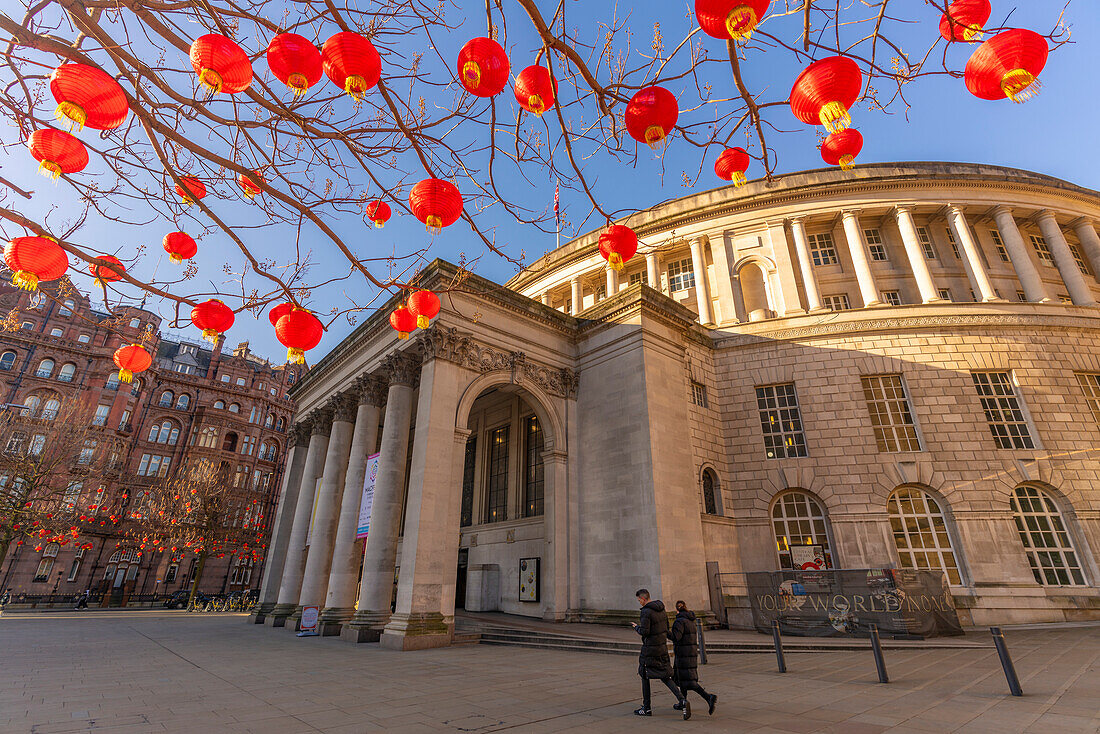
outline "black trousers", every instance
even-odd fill
[[[709,703],[710,696],[696,680],[679,686],[682,696],[686,699],[688,691],[694,691],[702,697],[702,698]]]
[[[642,683],[643,709],[651,709],[651,692],[650,679],[643,674],[641,675]],[[672,680],[671,676],[658,679],[667,686],[678,701],[682,699],[680,692]]]

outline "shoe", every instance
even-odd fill
[[[713,715],[715,711],[718,698],[717,694],[711,694],[708,701],[709,707],[708,714]]]
[[[685,697],[682,702],[683,706],[682,710],[683,720],[689,720],[691,717],[691,709],[690,704],[687,698]]]
[[[677,703],[673,705],[673,709],[679,711],[683,709],[683,704],[679,702],[677,702]]]
[[[632,712],[637,716],[653,716],[650,708],[640,707]]]

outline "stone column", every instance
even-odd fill
[[[962,261],[971,285],[981,302],[999,300],[989,278],[979,252],[979,247],[972,235],[961,207],[954,205],[949,205],[947,218],[956,243],[962,252]]]
[[[1050,302],[1054,300],[1040,277],[1010,209],[1002,204],[993,209],[994,218],[1003,244],[1009,256],[1014,269],[1025,293],[1025,298],[1031,302]]]
[[[714,267],[717,295],[717,309],[714,315],[715,323],[737,322],[736,308],[736,300],[733,289],[733,281],[730,266],[731,253],[727,252],[727,237],[722,233],[718,233],[714,236],[708,238],[712,260]]]
[[[409,432],[412,413],[412,396],[419,377],[420,363],[407,353],[400,352],[388,356],[383,362],[382,368],[389,378],[379,463],[372,508],[371,525],[365,547],[358,605],[351,621],[344,625],[340,635],[343,639],[359,642],[377,641],[390,616],[404,486],[405,482]]]
[[[1041,210],[1037,216],[1037,223],[1050,250],[1074,305],[1085,306],[1096,306],[1097,304],[1072,253],[1053,212],[1049,210]]]
[[[304,606],[323,606],[326,595],[337,522],[345,481],[355,417],[356,402],[351,394],[339,394],[331,399],[329,404],[334,416],[315,511],[299,603],[299,613]]]
[[[544,526],[546,567],[543,571],[543,593],[547,603],[544,619],[551,621],[565,621],[569,607],[569,519],[570,497],[568,482],[568,456],[564,448],[564,437],[555,437],[554,445],[542,453],[545,483],[544,504]]]
[[[282,485],[267,554],[257,607],[249,617],[253,623],[263,623],[277,602],[297,500],[300,491],[309,435],[308,427],[296,423],[291,430]]]
[[[542,293],[540,297],[542,305],[551,306],[551,295],[548,291]]]
[[[358,406],[340,509],[324,608],[320,616],[323,635],[338,634],[342,625],[352,617],[355,611],[356,591],[363,551],[356,538],[368,456],[372,454],[377,442],[378,425],[389,382],[377,376],[360,378],[358,385]]]
[[[609,265],[605,266],[606,292],[606,297],[609,298],[617,294],[619,287],[619,271],[616,270]]]
[[[854,211],[843,211],[842,216],[844,233],[853,262],[864,307],[881,305],[879,295],[868,260],[861,226],[858,217],[858,213]]]
[[[1084,217],[1079,217],[1070,223],[1077,235],[1084,254],[1092,267],[1094,275],[1100,276],[1100,239],[1092,221]]]
[[[581,276],[576,276],[571,279],[571,299],[570,314],[576,316],[582,309],[582,305],[583,297]]]
[[[303,470],[301,485],[292,523],[277,604],[271,613],[274,618],[273,626],[283,627],[286,619],[294,614],[298,607],[306,558],[305,544],[311,520],[318,479],[323,468],[331,427],[331,413],[322,408],[310,414],[308,421],[312,430]]]
[[[689,242],[695,282],[695,290],[699,315],[698,319],[700,324],[714,323],[711,305],[711,299],[709,291],[709,284],[703,248],[704,237],[695,237]]]
[[[920,243],[910,207],[902,205],[898,205],[893,209],[905,251],[918,287],[922,302],[926,304],[936,302],[941,300],[926,261],[924,253]]]
[[[647,273],[647,282],[650,287],[656,290],[660,291],[660,277],[659,254],[656,252],[649,252],[645,254]]]
[[[803,284],[807,299],[807,307],[809,311],[819,311],[824,309],[817,284],[805,229],[802,219],[797,217],[788,220],[794,242]]]

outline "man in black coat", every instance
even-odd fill
[[[675,659],[673,676],[686,702],[688,691],[695,691],[707,702],[710,714],[714,713],[718,697],[714,694],[708,694],[698,682],[698,660],[699,650],[695,616],[693,612],[687,608],[685,602],[681,600],[676,602],[677,616],[668,635],[673,643]]]
[[[667,650],[668,620],[663,603],[659,600],[651,600],[648,589],[641,589],[636,592],[636,597],[641,607],[639,623],[632,623],[632,627],[642,638],[638,672],[642,680],[643,703],[641,708],[635,710],[634,714],[640,716],[652,716],[650,679],[657,679],[664,683],[678,700],[685,721],[691,717],[690,704],[673,683],[671,665]]]

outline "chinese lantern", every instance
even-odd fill
[[[221,301],[216,299],[210,299],[196,305],[191,311],[191,320],[196,327],[202,330],[202,337],[213,344],[217,344],[218,336],[232,327],[235,319],[233,311]]]
[[[192,204],[196,201],[205,197],[207,192],[205,185],[197,178],[190,176],[180,176],[180,183],[175,184],[175,191],[181,198],[183,204],[188,206]]]
[[[504,49],[494,39],[479,37],[467,42],[459,52],[457,63],[458,77],[464,88],[470,93],[479,97],[491,97],[501,92],[508,81],[510,64]]]
[[[969,41],[980,39],[983,27],[991,15],[991,5],[989,0],[956,0],[947,7],[947,12],[942,14],[939,27],[941,36],[948,41]]]
[[[407,303],[407,308],[416,318],[416,324],[417,328],[425,329],[430,325],[430,319],[438,315],[440,308],[440,300],[431,290],[418,290],[409,296]]]
[[[58,104],[55,112],[58,119],[68,119],[77,130],[86,127],[99,130],[114,129],[122,125],[128,113],[128,103],[122,88],[110,75],[98,68],[82,64],[68,63],[57,67],[50,75],[50,90]]]
[[[548,70],[544,67],[536,65],[525,67],[517,76],[514,87],[515,97],[522,108],[538,116],[554,106],[558,87],[556,79],[552,79]]]
[[[848,128],[839,132],[831,134],[824,140],[821,146],[822,159],[830,165],[838,165],[844,170],[852,169],[854,159],[861,151],[863,144],[863,138],[860,132],[853,128]]]
[[[248,175],[242,173],[238,177],[238,182],[247,198],[252,199],[263,191],[255,181],[263,181],[265,180],[258,170]]]
[[[402,340],[408,339],[409,333],[417,328],[417,318],[406,306],[401,306],[393,311],[390,316],[390,326],[398,332],[398,338]]]
[[[638,243],[636,235],[632,229],[624,225],[612,224],[600,235],[599,242],[600,253],[614,270],[621,271],[626,263],[633,257],[637,250]]]
[[[771,0],[696,0],[695,9],[697,20],[702,30],[713,38],[738,40],[747,39],[766,13]]]
[[[125,272],[125,268],[118,258],[111,255],[100,255],[96,258],[101,261],[105,261],[109,264],[102,265],[93,262],[89,264],[89,270],[95,279],[95,285],[102,287],[108,282],[113,282],[121,279]]]
[[[358,102],[366,92],[377,84],[381,73],[381,60],[379,54],[368,39],[355,33],[346,31],[335,34],[324,43],[321,54],[324,72],[332,82],[341,88]]]
[[[367,204],[365,212],[368,218],[372,220],[376,228],[382,228],[391,216],[391,209],[388,204],[380,200],[374,200]]]
[[[411,190],[409,200],[410,208],[419,221],[425,223],[428,232],[434,235],[439,233],[441,229],[456,222],[463,210],[463,201],[458,189],[452,184],[441,179],[429,178],[416,183]]]
[[[33,292],[37,287],[39,282],[56,280],[64,274],[69,265],[67,254],[56,241],[49,238],[37,236],[15,237],[7,243],[4,252],[4,260],[7,267],[13,271],[12,282],[16,287]]]
[[[118,377],[120,382],[127,383],[132,382],[133,375],[144,371],[151,365],[152,357],[145,348],[137,344],[132,344],[117,349],[114,354],[114,362],[119,369]]]
[[[859,97],[862,84],[862,75],[857,63],[847,57],[833,56],[812,63],[796,79],[790,95],[790,106],[795,116],[804,123],[822,125],[831,133],[844,129],[851,123],[849,109]]]
[[[175,264],[180,264],[183,260],[192,258],[197,252],[197,245],[192,237],[183,232],[176,231],[165,235],[163,239],[163,248],[170,256],[170,261]]]
[[[56,180],[62,173],[68,174],[79,172],[85,168],[89,160],[87,149],[81,141],[68,133],[50,128],[32,131],[27,143],[28,148],[32,155],[39,163],[39,171]]]
[[[275,306],[269,313],[269,321],[273,327],[275,327],[279,319],[283,316],[291,312],[294,307],[292,303],[287,302]]]
[[[1040,35],[1025,29],[1012,29],[998,34],[981,44],[968,61],[965,68],[965,81],[969,92],[982,99],[995,100],[1007,97],[1014,102],[1021,103],[1036,95],[1040,88],[1038,77],[1045,65],[1048,53],[1047,43]]]
[[[323,327],[321,323],[312,313],[305,309],[292,307],[290,311],[279,318],[275,326],[276,335],[279,341],[288,348],[287,355],[287,361],[291,363],[304,364],[304,352],[313,348],[320,342],[323,335]]]
[[[747,179],[745,173],[752,160],[744,149],[739,147],[733,147],[724,150],[715,161],[714,168],[716,175],[723,180],[732,181],[738,187],[745,185]]]
[[[216,34],[207,34],[195,39],[190,48],[190,57],[193,68],[202,84],[213,94],[222,92],[233,94],[243,91],[250,86],[253,74],[250,60],[242,48],[235,42],[227,37]]]
[[[660,150],[665,146],[667,136],[672,132],[678,117],[678,107],[676,99],[672,93],[662,87],[652,86],[639,90],[628,103],[625,113],[625,122],[628,133],[637,141],[646,143],[651,149]]]
[[[267,59],[268,65],[274,76],[292,90],[296,98],[304,94],[308,89],[319,81],[322,75],[322,66],[321,55],[315,45],[303,36],[292,33],[281,33],[272,38],[267,49]]]

